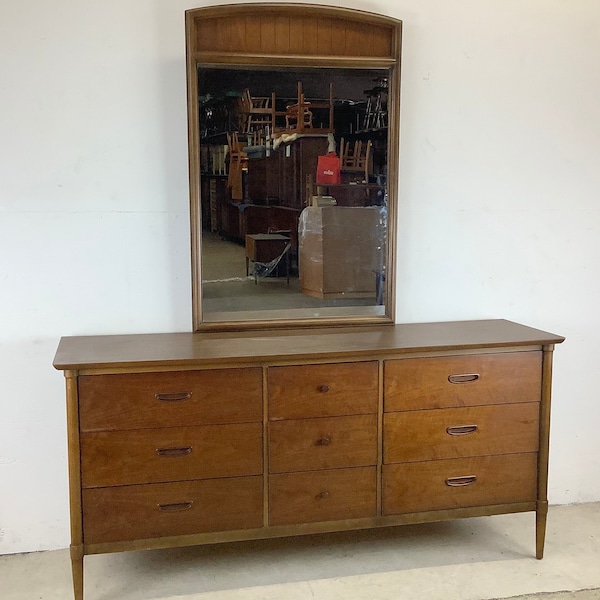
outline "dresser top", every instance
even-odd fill
[[[237,333],[227,332],[148,334],[62,337],[53,364],[57,370],[202,366],[211,364],[256,363],[268,361],[315,359],[365,358],[373,353],[395,355],[411,353],[525,346],[551,345],[564,341],[563,337],[505,320],[481,320],[471,321],[404,324],[373,327],[258,331]]]

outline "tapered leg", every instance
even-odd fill
[[[539,502],[536,512],[536,559],[542,559],[544,555],[544,549],[546,529],[548,506],[548,502]]]
[[[548,468],[549,446],[551,399],[551,389],[553,345],[543,346],[542,371],[542,401],[540,405],[540,430],[538,460],[538,488],[536,514],[536,559],[542,559],[544,555],[544,549],[548,508]]]
[[[71,554],[72,573],[74,594],[75,600],[83,600],[84,585],[83,576],[83,566],[84,558],[82,546],[71,546],[70,550]]]

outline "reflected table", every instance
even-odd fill
[[[255,284],[257,284],[257,274],[256,263],[260,263],[267,264],[277,259],[285,253],[284,261],[287,281],[289,285],[289,257],[288,246],[290,242],[289,238],[280,234],[248,234],[245,239],[246,265],[246,275],[249,275],[249,263],[251,260],[254,264],[254,272]]]

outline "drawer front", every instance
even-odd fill
[[[81,434],[81,463],[83,487],[95,487],[175,481],[180,480],[262,474],[262,423],[245,424],[218,425],[213,426],[87,433]]]
[[[274,475],[269,478],[269,521],[270,525],[283,525],[374,517],[377,513],[376,490],[376,466],[358,468]]]
[[[536,402],[541,400],[541,352],[522,352],[395,360],[386,361],[384,367],[384,404],[386,412],[397,411],[508,403]]]
[[[377,413],[378,407],[378,362],[358,362],[352,363],[274,367],[268,368],[269,419],[274,420]]]
[[[81,376],[78,380],[80,411],[80,426],[82,431],[113,430],[262,421],[262,370],[258,368],[242,368],[199,371]]]
[[[217,531],[235,530],[261,527],[263,523],[263,490],[262,477],[245,477],[171,483],[90,489],[83,490],[84,543],[95,543],[124,541]]]
[[[539,403],[517,404],[388,413],[384,415],[384,463],[418,461],[498,454],[530,452],[538,451],[539,423]]]
[[[529,453],[411,463],[384,465],[382,485],[383,501],[383,514],[387,515],[457,508],[535,501],[537,480],[537,453]]]
[[[269,423],[269,468],[272,473],[282,472],[305,471],[346,467],[375,465],[377,461],[377,415],[360,415],[356,416],[282,421]]]

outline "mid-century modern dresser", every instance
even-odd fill
[[[563,341],[562,337],[503,320],[229,333],[186,333],[62,338],[53,366],[65,372],[67,391],[73,575],[76,600],[83,599],[83,556],[91,554],[327,532],[528,511],[536,512],[536,557],[543,555],[547,507],[547,478],[553,345]]]

